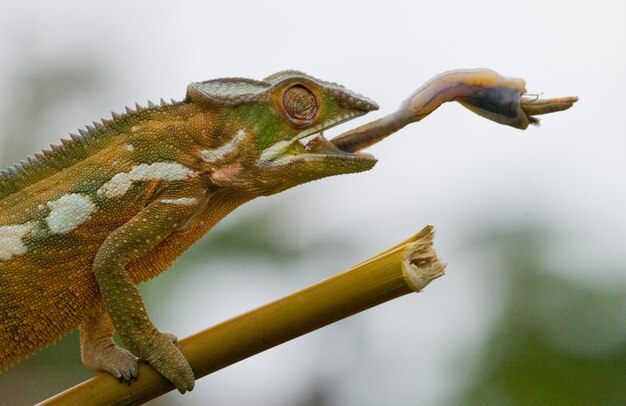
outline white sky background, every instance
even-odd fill
[[[439,255],[449,264],[446,276],[430,285],[424,294],[398,300],[351,321],[361,340],[371,342],[349,385],[335,389],[338,404],[377,404],[393,395],[399,404],[431,404],[440,402],[450,386],[462,383],[463,377],[450,371],[452,359],[477,347],[498,305],[481,270],[491,253],[471,251],[475,229],[495,225],[514,227],[545,221],[556,236],[550,260],[566,275],[602,283],[624,280],[626,228],[626,134],[623,121],[626,62],[626,3],[615,1],[548,1],[314,2],[168,2],[100,2],[60,1],[51,2],[3,1],[0,7],[0,103],[10,103],[15,90],[10,80],[22,65],[92,57],[109,77],[110,89],[87,107],[55,118],[49,128],[48,144],[104,115],[137,101],[182,98],[188,82],[227,76],[261,78],[285,68],[299,69],[323,79],[338,82],[379,102],[382,110],[359,120],[364,122],[393,111],[406,96],[435,74],[454,68],[489,67],[505,75],[526,78],[529,92],[544,92],[546,97],[578,95],[582,100],[569,111],[545,117],[542,127],[521,131],[491,123],[458,106],[448,105],[369,150],[380,160],[374,171],[322,180],[248,205],[240,211],[279,206],[304,239],[319,239],[329,235],[357,246],[353,259],[323,259],[328,275],[397,243],[429,223],[437,226]],[[202,404],[209,398],[223,405],[287,403],[311,377],[332,376],[333,365],[318,366],[313,359],[334,347],[351,348],[353,340],[330,328],[199,381],[193,393],[182,398],[190,404]],[[184,336],[206,326],[206,320],[178,320],[181,311],[192,314],[200,299],[219,307],[219,286],[172,295],[171,315],[152,315],[159,325]],[[316,280],[269,281],[261,274],[257,280],[239,280],[243,292],[212,317],[226,317]],[[238,263],[231,263],[232,273],[237,276]],[[591,270],[593,275],[576,274],[581,269]],[[341,364],[340,352],[331,356]],[[411,323],[393,316],[411,317]],[[209,281],[218,285],[222,276]],[[313,270],[319,264],[303,264]]]

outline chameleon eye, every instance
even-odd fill
[[[302,85],[298,84],[291,87],[284,92],[282,103],[287,117],[291,123],[299,127],[310,124],[314,121],[318,108],[315,96],[306,88]]]

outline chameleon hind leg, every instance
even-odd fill
[[[108,372],[120,381],[129,383],[137,377],[138,366],[137,359],[132,353],[116,345],[113,339],[114,327],[102,303],[99,303],[95,308],[82,322],[80,326],[80,340],[81,358],[84,365],[89,369],[100,372]]]

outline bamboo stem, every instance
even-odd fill
[[[179,346],[191,365],[196,377],[199,378],[282,343],[359,312],[403,295],[422,290],[429,282],[443,274],[445,265],[440,263],[432,246],[433,228],[428,226],[409,239],[348,270],[330,277],[302,290],[217,325],[180,341]],[[138,380],[129,386],[120,384],[110,374],[102,373],[39,404],[41,405],[119,405],[140,404],[175,389],[173,385],[146,363],[141,361]]]

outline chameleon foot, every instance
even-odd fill
[[[150,353],[145,359],[162,375],[176,386],[180,393],[184,393],[190,391],[194,388],[195,380],[194,374],[188,362],[184,356],[175,345],[176,337],[170,333],[159,333],[152,345]]]
[[[101,348],[96,352],[83,352],[82,357],[83,364],[88,368],[96,371],[107,372],[117,379],[121,382],[130,384],[133,381],[137,379],[138,369],[138,363],[136,357],[128,351],[112,343],[106,347]]]
[[[100,303],[82,322],[80,328],[80,335],[81,357],[84,365],[91,370],[109,373],[121,382],[125,382],[129,384],[137,378],[138,370],[137,358],[130,352],[116,345],[113,339],[113,327],[109,318],[103,307]]]

